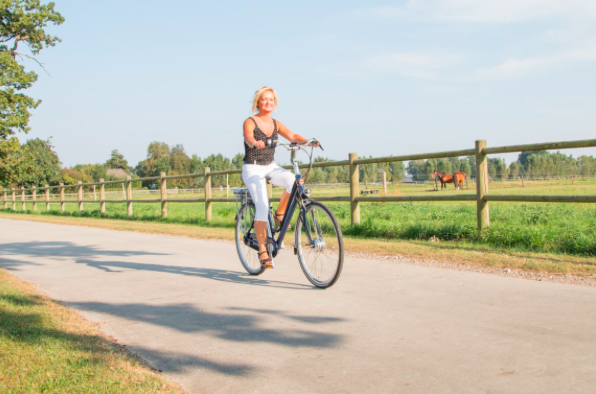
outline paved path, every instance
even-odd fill
[[[23,279],[37,284],[42,291],[80,311],[89,320],[102,323],[103,329],[192,392],[203,393],[530,393],[595,393],[596,383],[596,289],[531,281],[390,262],[348,258],[338,284],[327,290],[313,289],[303,275],[291,250],[282,252],[274,270],[255,278],[244,273],[236,256],[233,243],[0,219],[0,265]]]

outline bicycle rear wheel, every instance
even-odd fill
[[[343,237],[337,221],[332,212],[323,204],[317,202],[313,202],[308,205],[304,214],[300,214],[296,227],[296,250],[300,265],[307,279],[316,287],[325,288],[332,286],[340,276],[343,265],[344,255]]]
[[[259,275],[264,272],[265,268],[261,266],[256,250],[250,247],[249,245],[256,244],[256,237],[253,225],[255,214],[255,208],[253,204],[245,204],[240,209],[236,218],[235,239],[237,252],[241,262],[246,271],[252,275]],[[252,228],[252,232],[249,232]]]

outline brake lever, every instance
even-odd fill
[[[319,143],[321,142],[315,139],[315,142],[311,143],[314,145],[312,146],[319,147],[323,152],[324,150],[321,144]]]

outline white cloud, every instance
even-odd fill
[[[515,58],[509,59],[496,66],[477,70],[470,79],[477,80],[484,80],[507,79],[525,76],[532,73],[536,73],[554,66],[570,62],[592,62],[596,61],[596,44],[590,44],[557,54],[538,57],[526,58]]]
[[[550,18],[581,19],[596,20],[596,1],[592,0],[410,0],[402,6],[372,8],[371,13],[376,16],[395,18],[407,17],[412,18],[448,20],[479,22],[514,22]]]

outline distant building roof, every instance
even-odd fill
[[[118,168],[115,168],[111,169],[107,169],[106,174],[106,176],[111,176],[118,179],[124,179],[129,175],[124,169]]]

